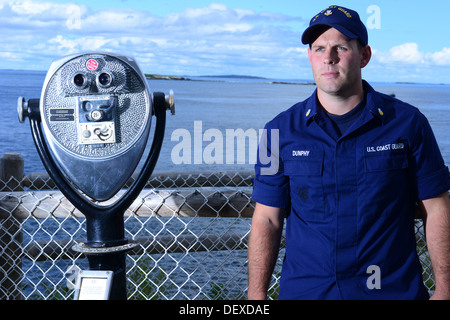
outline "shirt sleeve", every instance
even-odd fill
[[[290,203],[289,188],[289,180],[284,174],[283,164],[280,155],[280,144],[279,129],[275,128],[270,128],[270,126],[266,125],[261,136],[258,148],[257,160],[255,166],[255,177],[253,181],[253,192],[252,197],[254,201],[268,206],[280,208],[288,208]]]
[[[449,169],[446,167],[433,132],[428,120],[421,113],[418,123],[417,121],[416,134],[417,134],[412,146],[412,166],[414,170],[416,182],[416,192],[419,200],[423,200],[433,198],[438,196],[450,189],[450,180]]]

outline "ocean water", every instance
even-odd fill
[[[165,139],[155,171],[164,171],[181,172],[198,171],[253,170],[254,157],[250,154],[254,151],[251,141],[246,141],[244,161],[238,160],[238,150],[234,150],[234,160],[227,159],[226,139],[228,132],[238,133],[241,129],[248,133],[258,133],[271,118],[299,101],[306,99],[315,89],[315,85],[276,83],[284,80],[274,79],[204,77],[193,79],[202,81],[148,80],[149,87],[152,92],[160,91],[165,93],[174,90],[176,109],[176,115],[167,114]],[[0,121],[0,154],[11,152],[21,153],[25,162],[25,173],[44,171],[32,139],[28,121],[22,124],[18,122],[16,106],[18,97],[23,96],[27,99],[39,98],[46,72],[0,70],[0,110],[2,114]],[[434,131],[446,164],[450,166],[450,85],[378,83],[370,83],[379,91],[390,94],[417,107],[427,116]],[[215,163],[210,164],[203,153],[213,141],[207,139],[207,132],[219,133],[224,147],[223,157],[215,157]],[[190,162],[178,163],[176,148],[189,143],[190,138],[191,152]],[[194,139],[202,139],[202,148],[194,148]],[[200,160],[194,160],[195,154],[200,155]],[[233,148],[238,147],[237,141]]]

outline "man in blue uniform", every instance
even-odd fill
[[[280,114],[266,125],[267,138],[261,140],[255,174],[253,197],[256,203],[250,236],[248,254],[249,284],[248,299],[265,299],[272,272],[278,254],[284,219],[286,219],[286,249],[280,281],[280,299],[428,299],[429,295],[423,284],[421,265],[417,256],[414,227],[414,213],[417,205],[422,208],[428,248],[434,271],[436,289],[432,299],[450,299],[450,235],[449,172],[443,160],[428,121],[417,109],[392,97],[377,92],[366,82],[362,80],[361,71],[369,62],[371,55],[366,28],[355,11],[340,6],[331,6],[313,17],[302,37],[303,44],[310,44],[309,58],[317,88],[311,97]],[[267,156],[276,160],[276,168],[266,161]]]

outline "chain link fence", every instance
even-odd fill
[[[247,244],[254,204],[251,199],[252,183],[252,172],[219,172],[211,173],[199,172],[190,174],[172,173],[154,173],[144,190],[124,215],[126,236],[140,245],[127,255],[128,299],[133,300],[165,299],[228,300],[246,299],[247,286]],[[0,298],[12,300],[52,299],[65,300],[72,299],[77,271],[89,269],[87,259],[83,255],[72,250],[72,246],[86,239],[84,217],[56,188],[47,174],[28,174],[22,178],[0,175]],[[416,220],[417,249],[423,265],[424,282],[430,291],[435,288],[430,261],[426,247],[422,220]],[[276,299],[284,247],[283,240],[269,293],[269,299]]]

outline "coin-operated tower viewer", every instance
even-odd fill
[[[107,53],[88,52],[64,57],[53,62],[46,76],[40,99],[31,99],[27,101],[21,96],[18,102],[19,122],[24,122],[25,118],[29,118],[33,138],[42,161],[50,176],[69,201],[86,216],[87,241],[72,248],[87,255],[89,262],[90,270],[106,270],[113,276],[108,279],[110,285],[105,297],[111,299],[126,299],[126,269],[125,264],[126,252],[136,246],[125,238],[123,215],[125,211],[137,197],[152,173],[158,159],[164,135],[166,119],[166,110],[170,109],[174,115],[173,93],[166,95],[160,92],[150,93],[146,80],[134,59],[130,57]],[[136,178],[131,186],[119,197],[119,192],[136,171]],[[153,140],[151,145],[147,144],[151,131],[151,119],[156,116],[156,126],[153,131]],[[116,200],[111,203],[114,196]]]

